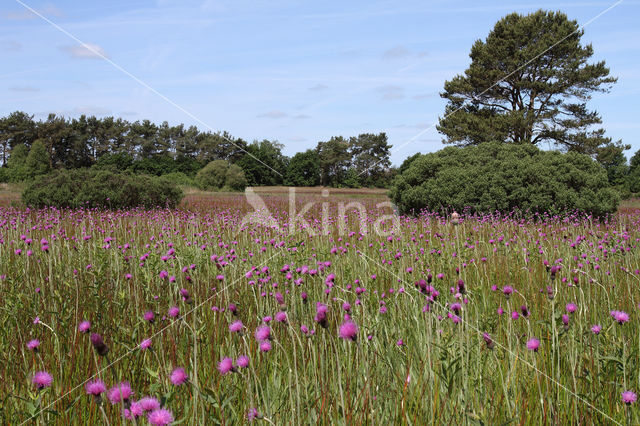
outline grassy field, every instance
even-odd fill
[[[392,216],[383,190],[331,190],[326,197],[318,188],[297,189],[293,218],[285,188],[259,188],[264,209],[255,215],[243,195],[188,192],[180,210],[76,211],[13,209],[6,200],[0,209],[0,424],[166,424],[170,420],[187,424],[240,424],[251,421],[273,424],[637,424],[640,420],[634,396],[640,389],[639,255],[640,215],[634,202],[625,203],[616,217],[601,223],[577,216],[522,219],[513,215],[464,218],[458,226],[434,214],[413,218]],[[0,200],[15,197],[19,190],[4,187]]]

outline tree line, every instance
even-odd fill
[[[56,169],[73,169],[91,167],[106,167],[153,175],[172,175],[192,178],[210,162],[222,160],[241,168],[249,185],[279,185],[310,186],[321,185],[337,187],[387,186],[395,174],[389,159],[391,146],[385,133],[366,133],[347,138],[338,136],[319,142],[316,147],[289,157],[283,154],[283,145],[276,141],[265,140],[249,142],[232,136],[227,132],[200,131],[196,126],[172,125],[165,121],[158,125],[148,120],[131,122],[121,118],[86,116],[71,119],[51,113],[45,120],[34,120],[34,116],[22,111],[16,111],[0,119],[0,181],[23,181]]]

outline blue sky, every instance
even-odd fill
[[[378,1],[337,2],[180,0],[87,2],[21,0],[81,41],[104,53],[109,59],[172,101],[165,100],[14,1],[0,1],[0,115],[21,109],[41,119],[51,112],[71,117],[83,114],[119,116],[131,121],[147,119],[157,122],[195,124],[202,129],[225,130],[248,141],[265,138],[282,142],[288,155],[310,148],[334,135],[350,136],[365,132],[386,132],[392,145],[394,165],[415,152],[430,152],[443,148],[441,135],[432,126],[444,110],[444,101],[438,96],[444,82],[468,67],[470,46],[478,38],[484,39],[497,20],[511,12],[527,13],[541,8],[562,11],[583,25],[615,2],[611,1],[510,2]],[[594,44],[594,61],[604,59],[618,81],[610,93],[595,96],[589,105],[600,112],[608,135],[632,145],[627,157],[640,148],[640,102],[640,0],[626,0],[588,25],[582,42]]]

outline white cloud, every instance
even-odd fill
[[[106,52],[103,48],[98,45],[89,43],[84,43],[86,44],[81,44],[61,47],[61,51],[62,50],[70,54],[71,58],[78,59],[98,59],[107,58],[108,56]]]
[[[25,9],[6,12],[3,15],[4,18],[10,20],[26,20],[38,18],[38,15],[25,8]],[[62,17],[63,13],[58,8],[50,4],[38,9],[33,8],[36,12],[44,16]]]
[[[277,110],[273,110],[256,116],[259,118],[265,118],[276,119],[283,118],[287,116],[287,114],[281,111]]]
[[[22,44],[14,40],[5,40],[0,42],[1,49],[5,51],[14,51],[12,52],[20,51],[22,48]]]
[[[36,87],[30,86],[14,86],[10,88],[11,91],[20,92],[36,92],[40,91],[40,89]]]
[[[404,89],[403,87],[392,85],[387,85],[385,86],[377,87],[377,91],[381,93],[383,100],[399,100],[405,98]]]
[[[328,86],[320,83],[308,88],[308,90],[313,91],[322,91],[328,89]]]
[[[408,56],[412,53],[411,52],[403,46],[395,46],[397,47],[390,48],[383,52],[382,58],[385,59],[396,59],[403,58]]]

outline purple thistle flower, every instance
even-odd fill
[[[252,408],[248,411],[247,418],[249,422],[250,422],[257,419],[261,419],[262,417],[262,415],[258,412],[256,408]]]
[[[257,328],[255,332],[255,337],[258,342],[259,342],[271,339],[270,328],[270,327],[265,325]]]
[[[624,391],[626,392],[622,392],[621,397],[622,395],[622,400],[625,404],[630,405],[636,401],[637,400],[637,396],[634,392],[630,391]]]
[[[267,340],[265,340],[260,343],[259,347],[261,352],[267,352],[271,350],[271,343]]]
[[[568,328],[569,324],[570,318],[568,314],[563,314],[561,318],[563,325],[564,323],[565,328]]]
[[[160,404],[158,400],[156,398],[152,397],[145,397],[137,401],[137,405],[141,407],[143,411],[152,411],[156,410],[160,408]]]
[[[30,340],[27,344],[27,348],[30,350],[35,351],[33,352],[37,351],[40,344],[40,341],[37,339],[32,339],[34,340]]]
[[[510,297],[513,292],[513,288],[511,286],[505,285],[502,290],[503,294],[508,298]]]
[[[150,424],[157,426],[162,426],[167,425],[173,422],[174,420],[172,413],[168,410],[164,409],[158,409],[151,412],[148,416],[148,420]]]
[[[183,384],[188,381],[188,376],[184,369],[180,367],[175,369],[174,369],[170,376],[170,379],[172,383],[176,386],[178,386]]]
[[[483,338],[486,344],[488,349],[493,349],[495,345],[495,344],[490,335],[486,332],[484,333],[483,334]]]
[[[45,371],[39,371],[34,374],[32,379],[32,383],[37,386],[38,391],[45,388],[51,386],[53,379],[49,373]]]
[[[622,311],[611,311],[610,313],[613,318],[620,324],[623,324],[629,321],[629,316],[626,312]]]
[[[351,321],[347,321],[340,326],[339,331],[339,337],[346,340],[348,339],[354,341],[357,339],[358,328],[355,323]]]
[[[139,346],[141,350],[145,350],[151,347],[152,341],[151,339],[144,339],[140,344]]]
[[[146,321],[152,323],[150,322],[154,322],[155,316],[153,311],[148,311],[144,313],[143,318]]]
[[[99,397],[100,395],[106,391],[106,386],[104,382],[98,379],[98,380],[93,381],[86,383],[85,388],[87,394],[92,395],[95,397]]]
[[[530,351],[537,352],[538,350],[540,345],[540,341],[538,339],[534,338],[531,338],[526,344],[527,349],[532,350]]]
[[[528,318],[530,314],[529,310],[528,310],[527,306],[523,305],[520,308],[523,317]]]
[[[179,313],[180,312],[179,307],[176,306],[169,308],[168,313],[169,317],[174,318],[178,317]]]
[[[594,325],[591,327],[591,331],[595,334],[597,335],[601,332],[602,328],[600,325]]]
[[[456,314],[459,314],[462,308],[460,303],[452,303],[450,307],[452,311]]]
[[[113,405],[117,404],[121,402],[128,402],[133,395],[133,391],[129,383],[125,381],[113,387],[107,392],[107,396],[109,400]]]
[[[83,333],[87,333],[90,330],[91,324],[89,321],[82,321],[78,326],[78,330]]]
[[[100,335],[96,333],[92,333],[90,337],[90,340],[98,355],[103,356],[107,355],[109,349],[105,343]]]
[[[230,372],[235,372],[235,369],[233,365],[233,360],[228,357],[224,357],[218,364],[218,369],[221,374],[224,375]]]
[[[236,363],[240,368],[244,368],[248,367],[250,361],[248,356],[242,355],[237,359]]]
[[[566,311],[569,313],[573,313],[577,310],[577,306],[573,303],[568,303],[566,306]]]
[[[238,320],[229,325],[229,330],[232,332],[241,332],[243,328],[243,324],[242,321]]]
[[[282,311],[280,311],[275,314],[275,319],[277,322],[286,323],[287,321],[287,316],[286,312]]]

